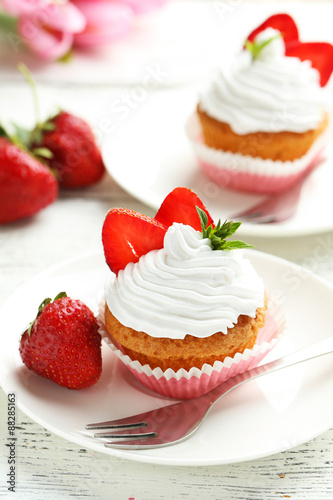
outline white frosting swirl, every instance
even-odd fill
[[[219,71],[216,78],[207,90],[200,96],[200,106],[203,111],[218,120],[229,124],[235,133],[239,135],[263,131],[270,132],[290,131],[300,133],[316,128],[323,119],[323,112],[330,107],[329,102],[331,98],[327,89],[320,86],[319,81],[319,72],[311,66],[310,61],[302,61],[295,57],[285,57],[284,52],[284,43],[281,37],[277,37],[264,48],[257,59],[252,59],[251,53],[247,50],[242,50],[236,57],[233,62]],[[259,34],[255,41],[269,39],[279,32],[271,27]]]
[[[264,285],[249,260],[244,259],[242,250],[222,251],[212,249],[209,239],[204,239],[201,233],[186,225],[175,223],[167,231],[164,241],[164,248],[152,251],[141,257],[137,263],[131,263],[117,274],[108,278],[105,288],[107,304],[114,315],[121,323],[138,331],[142,331],[154,337],[166,337],[174,339],[182,339],[188,334],[203,338],[220,331],[226,334],[228,328],[232,328],[241,314],[255,317],[257,308],[264,306]]]

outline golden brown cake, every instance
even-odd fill
[[[229,124],[220,121],[210,116],[201,109],[198,104],[197,111],[201,126],[203,141],[209,147],[219,150],[227,151],[264,159],[278,160],[283,162],[295,160],[304,156],[317,139],[324,131],[328,125],[328,116],[326,113],[319,126],[314,129],[300,133],[288,131],[275,132],[267,132],[263,131],[240,135],[234,132]]]
[[[240,316],[236,325],[225,334],[218,332],[207,338],[198,338],[188,334],[184,339],[155,338],[143,332],[138,332],[121,324],[113,315],[106,304],[105,311],[105,322],[110,338],[124,354],[128,355],[133,360],[137,360],[143,365],[148,364],[152,369],[159,367],[164,371],[170,368],[176,371],[182,368],[189,370],[193,367],[201,369],[204,362],[213,365],[216,360],[223,361],[227,356],[232,357],[237,353],[243,353],[246,348],[252,349],[256,341],[259,329],[264,327],[267,301],[265,307],[257,309],[256,318],[251,318],[244,315]]]

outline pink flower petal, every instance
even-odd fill
[[[33,12],[33,11],[41,6],[43,0],[1,0],[1,6],[5,12],[11,15],[16,16]]]
[[[22,39],[29,49],[37,55],[40,59],[49,61],[58,59],[66,54],[72,46],[73,40],[73,35],[70,33],[66,33],[59,31],[52,31],[40,25],[38,25],[32,20],[30,16],[22,16],[18,22],[18,32]]]
[[[69,3],[51,3],[45,4],[43,8],[36,10],[34,14],[36,21],[44,25],[60,31],[72,33],[77,33],[83,31],[87,24],[85,17],[79,9],[72,3],[68,2]]]
[[[122,3],[128,5],[133,11],[136,15],[143,14],[152,11],[161,7],[169,0],[122,0]]]
[[[87,26],[84,32],[74,35],[74,42],[76,46],[87,47],[97,46],[109,43],[124,37],[128,33],[131,28],[134,17],[132,10],[128,6],[117,3],[111,3],[106,0],[97,0],[93,2],[86,0],[75,0],[75,4],[81,11],[87,20]]]

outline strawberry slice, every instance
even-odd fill
[[[192,226],[196,231],[201,231],[201,226],[200,219],[196,210],[196,206],[205,211],[208,217],[208,225],[213,224],[213,220],[200,199],[195,193],[188,188],[184,187],[177,187],[166,196],[155,216],[155,219],[166,226],[171,226],[174,222],[181,223]]]
[[[333,71],[333,47],[330,43],[322,42],[302,42],[296,41],[286,46],[286,56],[299,58],[301,60],[310,60],[312,66],[320,72],[320,84],[322,87],[326,85]]]
[[[322,87],[326,85],[333,71],[333,47],[330,43],[322,42],[300,42],[298,29],[292,17],[284,13],[272,15],[259,26],[251,32],[247,39],[252,43],[258,34],[267,28],[271,27],[280,31],[284,39],[285,45],[285,55],[289,57],[296,57],[302,60],[310,60],[312,65],[320,74],[320,84]]]
[[[296,24],[293,19],[290,15],[284,13],[280,13],[271,16],[259,26],[251,32],[247,39],[252,42],[256,37],[259,33],[270,27],[280,31],[284,39],[286,45],[291,42],[298,41],[299,37],[298,29]]]
[[[129,262],[137,262],[141,256],[154,249],[159,249],[163,247],[163,242],[167,227],[156,220],[129,209],[119,208],[114,208],[109,211],[105,219],[102,230],[102,240],[106,262],[112,271],[117,275],[120,269],[124,269]]]

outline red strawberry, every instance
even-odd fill
[[[33,146],[36,148],[45,148],[51,151],[52,155],[51,159],[45,160],[51,168],[57,172],[60,187],[73,188],[85,187],[98,182],[105,173],[105,168],[100,151],[97,145],[92,131],[90,127],[84,120],[69,113],[62,111],[57,116],[46,123],[51,125],[52,130],[42,132],[41,141]]]
[[[52,301],[48,298],[40,305],[37,317],[21,337],[19,349],[23,363],[30,369],[39,375],[51,380],[59,385],[72,389],[80,389],[89,387],[97,382],[101,374],[102,363],[101,356],[101,340],[96,319],[92,312],[83,302],[69,298],[65,293],[61,293]]]
[[[8,223],[22,218],[31,216],[50,204],[57,198],[58,192],[58,185],[54,175],[50,172],[48,168],[28,153],[12,143],[5,137],[0,137],[0,223]]]
[[[257,35],[268,27],[271,27],[280,31],[284,39],[286,49],[285,54],[289,57],[297,57],[301,60],[310,60],[313,67],[319,71],[320,77],[320,84],[322,87],[326,85],[333,71],[333,46],[325,42],[300,42],[299,35],[297,27],[292,17],[287,14],[282,13],[271,16],[258,27],[250,33],[247,39],[252,43]]]
[[[162,203],[155,217],[156,220],[167,226],[171,225],[175,222],[181,223],[192,226],[196,231],[201,231],[201,225],[199,217],[195,207],[197,206],[206,212],[208,219],[208,225],[213,224],[213,220],[202,202],[196,194],[188,188],[184,187],[178,187],[169,193]]]
[[[324,42],[303,42],[295,41],[295,42],[286,46],[286,55],[292,57],[297,57],[301,60],[310,60],[312,66],[320,72],[320,84],[322,87],[326,85],[333,71],[333,47],[331,44]]]
[[[119,208],[114,208],[109,211],[105,219],[102,230],[102,239],[106,261],[112,271],[118,275],[119,269],[124,269],[129,262],[137,262],[141,256],[154,249],[158,249],[163,247],[163,242],[167,227],[154,219],[148,217],[129,209]]]
[[[287,44],[294,41],[299,39],[298,29],[293,19],[290,15],[284,13],[280,13],[271,16],[259,26],[255,30],[254,29],[246,39],[253,42],[257,35],[261,32],[270,27],[280,31],[283,37],[286,45]]]

